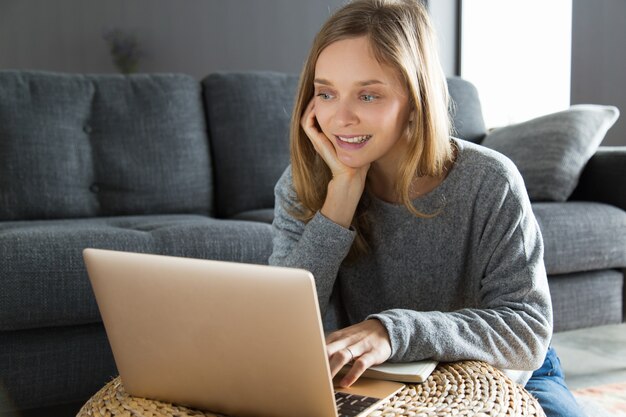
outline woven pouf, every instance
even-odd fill
[[[534,397],[495,368],[482,362],[468,361],[451,363],[440,363],[424,384],[408,385],[387,403],[371,413],[370,416],[400,417],[468,416],[485,417],[499,416],[506,417],[530,416],[546,417]],[[205,417],[218,417],[222,415],[207,412],[203,412],[167,403],[129,396],[126,392],[118,376],[95,394],[80,410],[77,417],[111,417],[115,416],[134,417]]]
[[[372,412],[369,416],[418,417],[451,416],[504,417],[531,416],[546,417],[536,399],[522,387],[507,377],[499,370],[483,362],[470,361],[449,363],[440,363],[424,384],[408,385],[387,404]]]

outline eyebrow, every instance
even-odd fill
[[[385,83],[379,80],[373,79],[369,79],[371,80],[366,80],[357,82],[356,84],[360,86],[367,86],[376,84],[380,84],[385,85]],[[329,80],[316,78],[314,81],[315,84],[320,84],[330,86],[334,85]]]

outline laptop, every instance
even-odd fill
[[[83,257],[122,382],[129,395],[163,401],[235,417],[256,416],[292,417],[297,416],[335,417],[365,415],[404,387],[401,383],[361,378],[348,389],[335,389],[330,374],[314,280],[310,272],[298,269],[94,249],[84,249]]]

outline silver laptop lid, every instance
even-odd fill
[[[294,416],[299,415],[336,416],[334,399],[314,281],[311,274],[304,270],[93,249],[85,249],[84,259],[121,378],[127,391],[131,395],[161,400],[236,416]]]

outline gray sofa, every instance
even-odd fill
[[[117,373],[81,258],[82,248],[94,247],[264,264],[271,252],[271,222],[273,215],[273,186],[289,161],[288,126],[297,80],[295,75],[265,72],[212,74],[200,82],[182,74],[132,75],[83,75],[0,70],[0,415],[14,415],[15,410],[40,409],[60,404],[83,402]],[[589,161],[569,202],[538,202],[533,204],[546,242],[545,258],[555,310],[555,328],[561,330],[623,321],[623,273],[626,263],[626,148],[600,148]],[[486,133],[475,88],[461,79],[451,78],[448,85],[456,106],[454,117],[457,136],[479,143]]]

